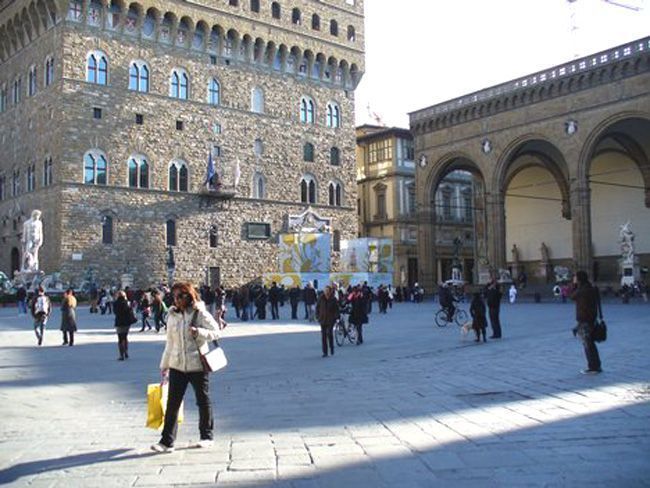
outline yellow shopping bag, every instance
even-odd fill
[[[147,384],[147,402],[148,406],[147,415],[146,427],[154,429],[161,430],[163,426],[168,393],[168,385],[166,384],[155,383],[155,384]],[[178,415],[178,424],[182,423],[184,418],[184,412],[183,403],[181,403]]]

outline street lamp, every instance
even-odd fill
[[[170,289],[173,284],[174,280],[175,269],[176,269],[173,250],[173,248],[171,245],[167,247],[167,256],[166,263],[167,269],[168,285]]]

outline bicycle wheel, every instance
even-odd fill
[[[438,327],[446,327],[446,326],[448,322],[447,317],[447,313],[446,311],[442,309],[435,313],[435,322]]]
[[[463,325],[467,322],[468,318],[468,315],[466,311],[459,308],[456,312],[455,315],[454,319],[456,323],[459,327]]]
[[[357,340],[357,332],[356,327],[352,324],[348,324],[347,332],[347,336],[350,343],[355,344],[356,344]]]
[[[344,324],[339,320],[337,322],[334,327],[334,333],[336,344],[340,347],[344,344],[345,338]]]

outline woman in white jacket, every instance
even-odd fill
[[[199,347],[218,338],[218,324],[205,307],[193,285],[186,282],[180,282],[173,285],[172,290],[174,305],[168,310],[166,346],[160,364],[161,374],[169,379],[168,397],[162,434],[160,442],[151,446],[152,450],[159,452],[173,452],[177,430],[178,412],[189,382],[194,389],[199,410],[199,422],[200,440],[196,447],[211,447],[213,443],[213,423],[211,403],[209,393],[209,373],[204,371],[199,352]]]

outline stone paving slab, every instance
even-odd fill
[[[58,315],[52,317],[43,347],[37,347],[27,318],[15,315],[15,309],[0,310],[0,485],[41,487],[110,486],[365,487],[613,486],[622,487],[650,486],[650,367],[646,340],[649,305],[605,305],[611,337],[600,347],[605,374],[589,378],[577,373],[585,365],[581,346],[571,336],[573,309],[569,304],[520,304],[503,306],[504,340],[478,344],[461,337],[456,327],[438,328],[432,325],[433,304],[397,304],[385,317],[372,314],[363,345],[338,347],[334,357],[321,359],[318,327],[288,320],[286,306],[279,321],[240,323],[233,319],[222,341],[229,357],[229,368],[211,378],[216,428],[215,448],[208,450],[187,448],[197,440],[198,417],[192,392],[188,392],[176,453],[158,455],[147,450],[159,434],[144,427],[146,384],[158,381],[157,365],[165,342],[162,334],[131,332],[130,360],[116,362],[117,349],[110,316],[89,315],[83,307],[79,312],[79,331],[74,348],[59,346]]]

